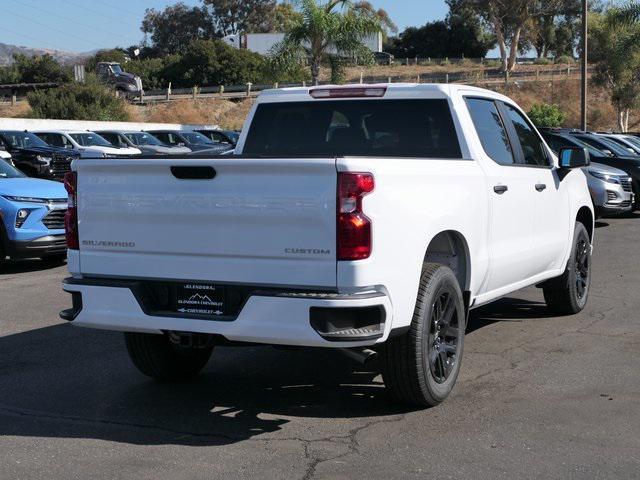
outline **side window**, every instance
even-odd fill
[[[100,135],[113,145],[118,146],[119,144],[119,140],[117,136],[117,135],[110,133],[106,133],[102,132],[104,133],[100,133]]]
[[[569,141],[561,137],[553,135],[542,135],[552,150],[557,153],[562,148],[575,146]]]
[[[502,122],[497,106],[493,100],[485,99],[468,98],[467,103],[474,125],[479,136],[483,147],[487,155],[497,163],[503,165],[513,165],[515,162],[512,148],[508,136],[507,132]]]
[[[155,136],[163,142],[167,144],[171,143],[170,142],[167,134],[159,132],[159,133],[154,134]]]
[[[222,135],[216,132],[209,132],[209,133],[208,137],[215,143],[227,143],[226,138]]]
[[[523,115],[510,105],[505,104],[505,109],[509,118],[513,125],[521,146],[523,152],[525,164],[533,166],[549,166],[550,164],[544,145],[535,131]]]

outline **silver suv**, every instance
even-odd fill
[[[612,167],[596,163],[593,163],[584,169],[587,176],[589,189],[597,215],[607,215],[624,213],[631,211],[634,201],[632,190],[632,179],[624,172]]]

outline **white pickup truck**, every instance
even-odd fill
[[[82,160],[75,162],[65,181],[70,197],[66,222],[70,276],[62,288],[73,295],[73,307],[60,314],[77,326],[123,331],[132,362],[146,375],[164,380],[194,375],[204,367],[215,345],[258,344],[341,348],[351,352],[377,351],[388,392],[398,401],[433,406],[448,397],[460,369],[468,311],[530,285],[540,285],[549,308],[562,315],[582,311],[589,292],[594,212],[582,167],[589,164],[588,152],[578,148],[561,150],[557,159],[524,114],[508,97],[468,86],[391,84],[283,89],[261,94],[239,139],[235,156],[175,158]]]

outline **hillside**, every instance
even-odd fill
[[[47,49],[37,49],[8,44],[0,43],[0,66],[5,66],[11,64],[13,61],[13,55],[17,53],[29,56],[49,54],[58,61],[64,64],[72,64],[78,62],[91,55],[91,53],[79,53],[67,51]]]
[[[219,125],[224,128],[240,130],[254,100],[249,99],[238,102],[222,99],[209,98],[205,99],[191,100],[184,99],[170,102],[144,105],[128,105],[131,121],[146,122],[163,122],[169,119],[175,122],[187,124],[198,124]],[[552,82],[544,81],[518,84],[514,83],[507,88],[503,85],[492,85],[494,89],[506,94],[520,104],[525,111],[529,110],[532,104],[541,102],[558,104],[567,115],[566,127],[575,127],[579,126],[580,94],[580,84],[577,78]],[[589,127],[594,130],[617,130],[616,114],[604,89],[591,88],[589,98]],[[0,101],[0,117],[28,117],[30,110],[27,102],[20,102],[14,106]],[[640,130],[640,117],[634,110],[630,123],[631,130]]]

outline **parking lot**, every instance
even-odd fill
[[[427,410],[402,410],[388,402],[379,375],[334,351],[278,350],[271,348],[218,348],[205,372],[195,380],[178,384],[157,384],[144,377],[129,363],[121,334],[72,328],[58,319],[57,312],[70,304],[59,287],[67,269],[30,261],[8,264],[0,274],[0,479],[139,478],[143,479],[250,478],[640,478],[640,294],[640,263],[638,259],[640,215],[599,221],[595,248],[593,284],[588,308],[579,316],[560,318],[547,317],[541,292],[533,287],[473,312],[468,328],[462,372],[453,395],[442,406]]]

